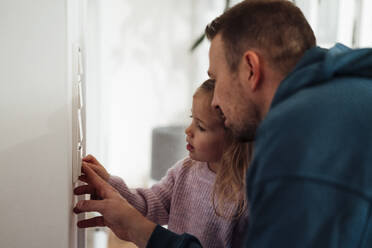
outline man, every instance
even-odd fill
[[[372,220],[371,216],[372,202],[372,49],[351,50],[339,44],[329,50],[316,47],[313,32],[298,8],[288,1],[265,0],[257,1],[247,0],[235,6],[213,21],[206,29],[207,38],[211,39],[209,76],[217,82],[212,105],[221,110],[226,125],[242,140],[255,141],[254,157],[247,178],[247,192],[250,211],[250,223],[245,233],[246,247],[372,247]],[[104,200],[78,202],[75,212],[98,211],[104,216],[86,220],[79,223],[81,227],[107,225],[122,239],[131,240],[141,247],[201,247],[196,239],[188,234],[177,235],[145,219],[88,167],[83,166],[83,172],[87,175],[89,185],[77,188],[76,193],[98,194]]]

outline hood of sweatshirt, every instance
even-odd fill
[[[350,76],[355,77],[372,78],[372,48],[356,49],[351,49],[339,43],[330,49],[315,47],[306,52],[294,69],[283,81],[278,88],[277,92],[272,102],[271,107],[273,107],[278,103],[289,97],[301,89],[319,84],[330,79],[340,77],[346,77]]]
[[[370,177],[372,173],[372,110],[372,49],[351,49],[339,44],[330,49],[315,47],[306,52],[295,68],[280,84],[272,102],[270,110],[261,123],[257,131],[253,159],[250,166],[248,180],[252,184],[248,185],[248,192],[254,188],[253,184],[263,181],[290,176],[298,176],[310,178],[316,180],[331,181],[346,184],[356,189],[360,189],[372,197],[372,181]]]

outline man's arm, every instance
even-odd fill
[[[195,237],[185,233],[181,235],[176,234],[158,225],[153,232],[149,240],[148,244],[146,248],[157,248],[161,247],[180,248],[201,248],[201,246],[199,242]]]
[[[309,177],[289,176],[270,180],[254,185],[251,206],[251,215],[249,232],[246,242],[246,247],[254,247],[258,248],[277,247],[295,248],[302,247],[325,247],[329,248],[352,247],[359,247],[368,224],[370,205],[368,201],[364,196],[349,189],[333,183]]]
[[[86,181],[88,184],[75,188],[74,193],[78,195],[87,194],[96,194],[103,200],[83,200],[78,202],[74,209],[74,213],[91,212],[99,212],[102,216],[84,220],[78,222],[78,227],[83,228],[99,226],[108,226],[120,239],[133,242],[141,248],[147,247],[192,248],[201,247],[198,243],[197,239],[187,234],[178,235],[160,227],[146,218],[126,201],[116,190],[101,178],[88,166],[83,164],[82,170],[86,177]]]

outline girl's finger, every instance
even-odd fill
[[[96,163],[100,164],[99,163],[95,157],[90,154],[88,155],[82,159],[83,161],[91,163]]]
[[[91,194],[95,194],[95,192],[94,188],[90,185],[81,185],[83,186],[79,186],[74,189],[74,194],[77,195]]]
[[[98,195],[104,199],[105,199],[113,194],[113,192],[116,192],[116,190],[106,182],[92,169],[84,164],[82,165],[82,169],[84,173],[87,178],[87,182],[90,183],[88,184],[95,188]]]

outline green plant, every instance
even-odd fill
[[[204,33],[195,41],[190,49],[191,53],[192,52],[201,44],[205,37],[205,34]],[[230,6],[230,2],[232,1],[228,0],[225,0],[225,6],[224,13]],[[296,6],[296,0],[292,0],[292,1]],[[319,1],[321,0],[317,0]]]
[[[193,52],[202,42],[205,38],[205,34],[204,33],[195,41],[190,49],[191,52]],[[232,1],[228,0],[225,0],[225,6],[224,11],[226,11],[230,6],[230,2]]]

